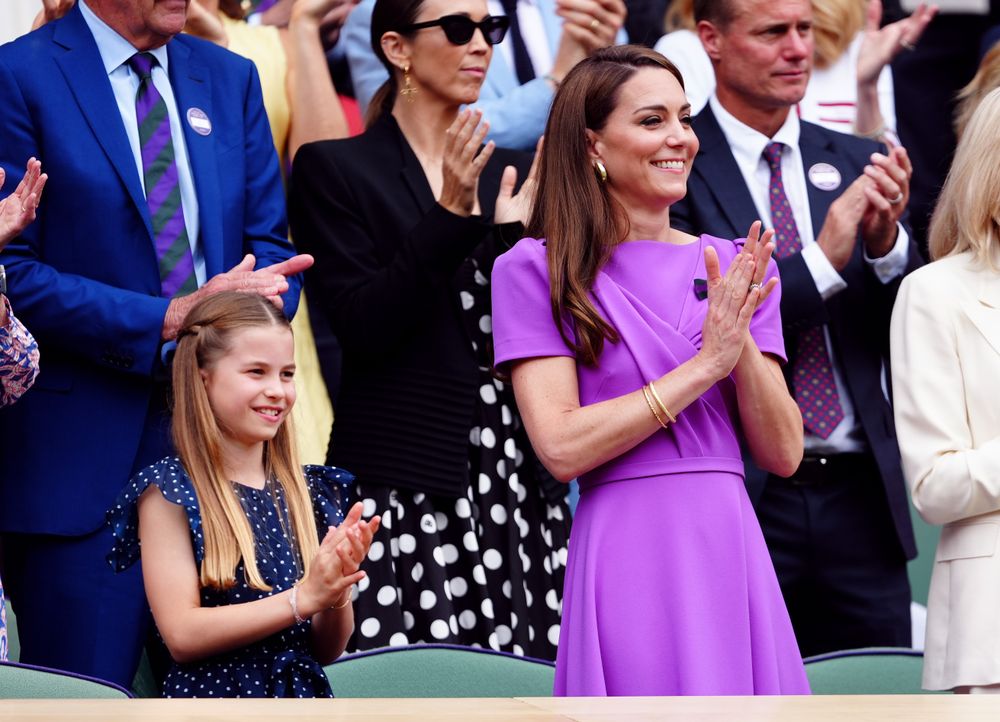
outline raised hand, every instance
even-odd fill
[[[730,374],[739,359],[748,335],[749,323],[758,304],[762,289],[750,287],[755,271],[755,261],[752,253],[738,253],[723,276],[720,271],[720,265],[717,253],[713,247],[707,246],[704,251],[708,285],[708,309],[702,331],[702,345],[698,355],[707,365],[716,379],[722,379]]]
[[[854,250],[858,235],[859,226],[868,208],[868,201],[865,188],[873,182],[863,173],[832,203],[827,213],[816,241],[835,270],[840,271],[847,265]]]
[[[376,516],[369,521],[361,520],[363,505],[359,501],[352,506],[341,525],[329,528],[324,537],[307,573],[299,584],[300,588],[299,608],[304,617],[331,607],[340,605],[352,586],[366,576],[358,567],[367,554],[372,538],[380,523],[380,517]]]
[[[516,195],[514,191],[517,179],[517,171],[515,167],[508,166],[504,169],[494,211],[494,223],[499,224],[515,222],[526,224],[531,214],[537,190],[537,175],[544,139],[540,138],[536,145],[535,154],[527,176]]]
[[[741,250],[741,254],[747,254],[754,262],[754,270],[751,280],[751,286],[756,285],[759,291],[754,311],[760,306],[778,284],[778,278],[772,278],[765,283],[764,281],[771,256],[775,247],[773,239],[774,233],[773,229],[768,229],[764,233],[762,238],[760,234],[762,223],[758,220],[752,224],[746,238],[746,242]]]
[[[32,29],[36,29],[47,23],[62,17],[71,10],[75,4],[75,0],[42,0],[43,9],[38,14],[33,22]]]
[[[467,217],[473,214],[477,204],[477,194],[479,178],[486,163],[492,155],[495,145],[492,140],[482,146],[490,125],[482,119],[482,111],[466,109],[461,111],[446,132],[446,140],[442,165],[442,190],[439,204],[454,214]]]
[[[46,174],[41,173],[41,162],[32,157],[27,163],[25,174],[13,193],[0,202],[0,251],[36,218],[36,212],[47,178]],[[0,188],[2,188],[5,178],[5,172],[0,167]]]
[[[189,4],[184,28],[184,32],[205,39],[222,46],[228,46],[228,38],[225,29],[216,9],[206,5],[204,0],[192,0]]]
[[[870,0],[867,9],[866,25],[857,63],[858,83],[875,83],[883,68],[897,56],[901,50],[914,47],[930,22],[937,13],[938,9],[936,5],[929,6],[922,2],[909,17],[881,27],[882,5],[881,0]]]
[[[563,33],[568,34],[580,44],[588,55],[601,48],[613,45],[625,21],[627,10],[623,0],[557,0],[556,14],[564,19]]]
[[[892,148],[888,156],[878,153],[871,155],[871,164],[865,167],[864,176],[872,181],[865,186],[865,196],[868,201],[868,207],[861,221],[861,234],[869,256],[875,258],[883,256],[891,250],[897,236],[897,224],[905,210],[909,199],[909,191],[912,166],[904,147]]]

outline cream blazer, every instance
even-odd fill
[[[924,689],[949,689],[959,685],[1000,684],[1000,554],[996,553],[1000,531],[1000,274],[977,266],[969,253],[936,261],[908,275],[903,281],[894,308],[891,326],[891,353],[895,420],[904,473],[917,511],[929,523],[943,525],[929,592],[923,683]]]

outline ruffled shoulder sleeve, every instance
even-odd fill
[[[343,521],[355,479],[353,474],[337,467],[316,465],[305,465],[303,469],[309,490],[315,516],[319,537],[321,541],[329,526],[337,526]]]
[[[107,559],[117,573],[124,570],[140,559],[140,546],[138,532],[138,500],[150,485],[155,485],[166,500],[184,508],[191,531],[191,537],[197,563],[200,564],[204,557],[204,542],[200,512],[194,485],[177,456],[166,458],[138,472],[121,493],[113,506],[106,514],[107,522],[112,528],[113,544]]]

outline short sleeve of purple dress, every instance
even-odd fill
[[[726,378],[677,415],[677,422],[619,457],[581,476],[581,496],[570,541],[555,685],[556,695],[732,695],[809,693],[799,651],[763,537],[744,487],[734,384]],[[704,236],[687,246],[640,240],[621,244],[596,279],[591,295],[599,312],[619,331],[619,343],[607,343],[596,367],[577,365],[581,404],[586,405],[631,393],[697,354],[707,305],[703,291],[705,245],[716,248],[724,271],[739,251],[739,242]],[[497,260],[493,275],[493,325],[496,365],[541,356],[574,356],[562,339],[551,314],[544,241],[526,238]],[[761,351],[785,359],[779,309],[779,287],[752,318],[751,332]],[[778,274],[773,263],[767,277]]]

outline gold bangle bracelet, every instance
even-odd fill
[[[352,600],[352,596],[350,591],[347,596],[347,600],[344,602],[338,605],[331,606],[330,609],[334,610],[338,610],[342,609],[346,607],[350,604]]]
[[[665,429],[667,428],[667,424],[661,417],[654,407],[653,402],[646,387],[642,387],[642,392],[646,402],[651,412],[661,427]]]
[[[676,423],[676,418],[666,407],[654,386],[653,382],[649,382],[648,387],[654,398],[657,404],[671,423]]]

